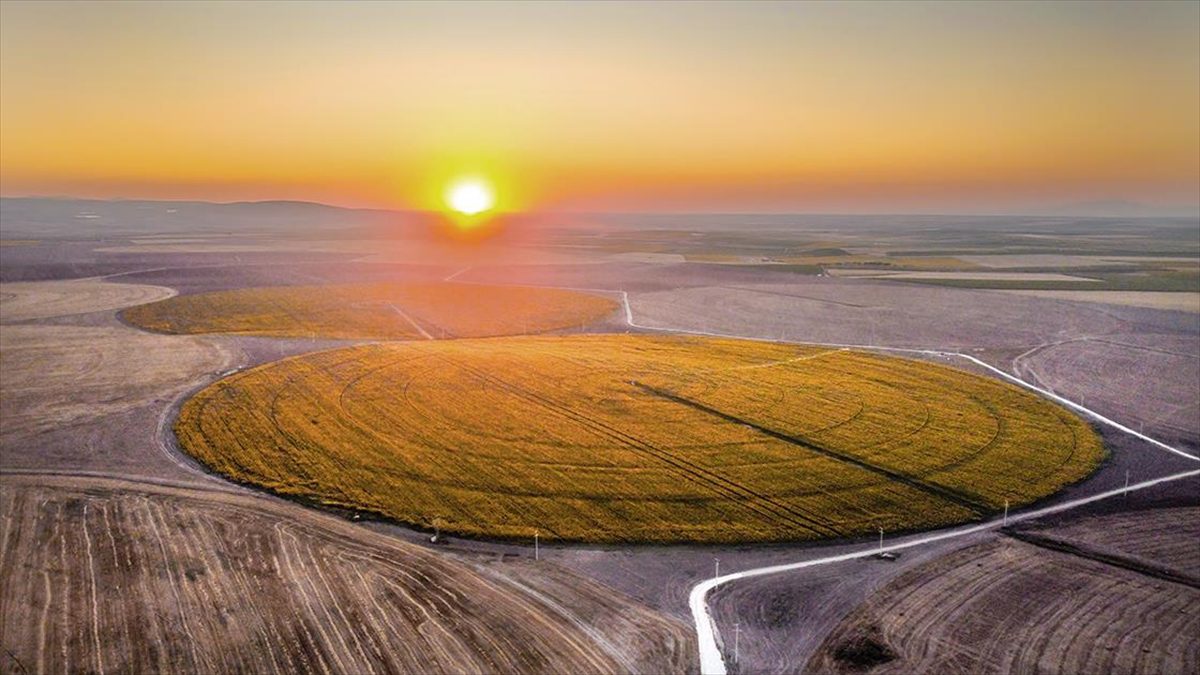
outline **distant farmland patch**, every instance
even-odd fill
[[[378,283],[370,284],[252,288],[181,296],[124,310],[121,317],[134,325],[157,332],[189,334],[222,333],[287,337],[318,337],[356,339],[415,339],[451,337],[479,337],[552,331],[584,325],[605,317],[619,306],[612,299],[561,289],[435,283],[413,284]]]
[[[407,523],[475,536],[530,539],[536,528],[545,539],[599,542],[737,542],[802,540],[931,527],[972,520],[1002,508],[1029,503],[1091,473],[1105,453],[1094,430],[1065,410],[1014,386],[943,366],[858,352],[735,340],[633,336],[581,336],[374,344],[310,354],[261,366],[217,382],[186,402],[176,423],[176,435],[189,452],[220,474],[302,500],[361,510]]]
[[[0,320],[6,323],[80,314],[116,309],[172,297],[176,291],[166,287],[138,284],[125,284],[83,280],[64,281],[18,282],[0,284]]]
[[[1099,283],[1098,280],[1058,273],[1036,272],[921,272],[912,271],[889,272],[838,269],[831,272],[834,276],[863,277],[890,280],[894,279],[909,280],[967,280],[990,281],[1058,281]]]
[[[1073,301],[1098,303],[1200,313],[1200,294],[1181,292],[1123,291],[1034,290],[1012,290],[1006,292],[1014,294]]]

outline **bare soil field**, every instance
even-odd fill
[[[1056,267],[1064,268],[1079,267],[1089,267],[1108,262],[1133,264],[1137,262],[1159,260],[1163,258],[1136,256],[1126,256],[1118,257],[1100,254],[1094,255],[1078,255],[1046,253],[970,255],[960,256],[963,260],[980,266],[994,268]]]
[[[4,383],[0,390],[0,414],[3,430],[0,434],[7,448],[17,438],[86,418],[96,418],[134,408],[161,396],[184,391],[199,373],[209,373],[223,368],[228,362],[228,355],[215,343],[199,338],[173,338],[140,333],[131,329],[64,326],[5,325],[0,333],[0,369],[4,374]]]
[[[829,272],[835,276],[858,277],[872,277],[886,279],[964,279],[1024,281],[1076,281],[1087,282],[1096,280],[1085,277],[1057,273],[987,272],[943,272],[905,271],[885,272],[842,269],[836,269]]]
[[[175,295],[175,290],[165,287],[135,284],[108,283],[100,281],[62,281],[54,282],[0,283],[0,322],[9,323],[52,317],[111,310],[164,299]]]
[[[673,289],[726,284],[785,283],[798,279],[815,280],[812,276],[791,271],[790,266],[774,264],[733,265],[708,263],[652,264],[625,262],[611,262],[597,265],[493,265],[489,264],[472,266],[454,280],[481,284],[494,283],[517,284],[540,286],[586,287],[634,292],[664,291]]]
[[[1076,302],[1084,302],[1150,308],[1154,309],[1200,313],[1200,294],[1184,292],[1128,291],[1026,290],[1006,290],[1001,292],[1034,297],[1055,299]]]
[[[287,270],[311,265],[330,264],[347,260],[346,254],[311,253],[301,252],[290,254],[271,253],[221,254],[98,254],[92,250],[94,243],[68,242],[37,246],[0,249],[0,282],[48,281],[75,281],[106,277],[116,280],[177,287],[166,280],[133,279],[134,275],[156,271],[222,268],[228,272],[242,272],[259,273],[268,270],[287,277]]]
[[[1116,334],[1056,342],[1021,356],[1016,362],[1016,368],[1026,376],[1074,400],[1085,399],[1088,405],[1111,411],[1130,425],[1161,430],[1168,437],[1195,448],[1200,435],[1200,346],[1194,338],[1142,333]],[[1105,377],[1109,387],[1091,387],[1079,374],[1091,372],[1100,363],[1105,364]]]
[[[551,565],[469,565],[288,504],[276,505],[257,497],[232,496],[118,481],[5,475],[0,496],[0,640],[4,672],[451,672],[664,672],[694,668],[694,647],[690,629]]]
[[[787,284],[738,283],[629,294],[632,309],[640,324],[771,338],[811,342],[869,344],[884,346],[953,349],[999,349],[1038,345],[1069,334],[1098,334],[1129,331],[1131,326],[1199,332],[1200,322],[1194,317],[1126,308],[1097,307],[1083,304],[1068,306],[1058,301],[977,290],[928,287],[904,287],[873,280],[821,279],[799,279]]]
[[[5,324],[0,334],[0,369],[5,374],[0,389],[0,442],[5,450],[5,464],[30,450],[21,440],[39,432],[135,409],[159,397],[182,392],[198,375],[225,368],[232,358],[221,346],[207,339],[155,336],[118,326],[14,325],[10,322],[78,315],[171,296],[173,291],[165,287],[85,281],[6,284],[0,285],[0,316]]]
[[[1190,582],[1166,580],[1151,567],[1126,564],[1123,554],[1133,549],[1156,567],[1194,570],[1200,563],[1200,507],[1109,515],[1076,525],[1066,535],[1112,531],[1108,534],[1082,536],[1094,548],[1067,552],[1046,545],[1040,540],[1003,537],[961,550],[905,573],[875,594],[832,633],[806,668],[818,672],[909,672],[1191,673],[1200,668],[1200,609],[1200,578]],[[1105,543],[1120,543],[1116,551],[1105,551]]]
[[[1137,511],[1095,519],[1080,519],[1046,529],[1046,535],[1081,548],[1107,552],[1133,561],[1143,561],[1146,566],[1157,566],[1173,570],[1200,583],[1200,508],[1179,506],[1162,508],[1151,511]],[[1024,528],[1036,533],[1042,533],[1040,529]]]
[[[123,281],[152,284],[163,284],[179,290],[181,295],[265,287],[357,284],[374,283],[427,283],[439,280],[455,271],[452,267],[428,264],[376,264],[314,261],[289,264],[235,264],[174,266],[131,273],[123,277]]]
[[[612,254],[611,259],[620,262],[633,262],[653,264],[664,264],[681,263],[685,261],[684,256],[679,254],[647,252],[627,252],[627,253]]]
[[[289,337],[326,337],[346,339],[427,339],[450,337],[473,337],[543,332],[583,326],[612,313],[617,307],[615,300],[566,290],[442,283],[428,284],[380,284],[329,286],[297,286],[243,289],[181,296],[124,310],[122,319],[148,330],[180,334],[224,333]]]
[[[1069,413],[1023,390],[947,367],[844,350],[800,348],[762,342],[638,336],[583,336],[379,344],[295,357],[233,375],[202,391],[186,403],[174,428],[185,450],[222,475],[290,496],[363,511],[425,528],[439,518],[445,531],[477,536],[529,538],[537,528],[547,540],[606,542],[711,542],[786,541],[854,535],[883,527],[893,532],[959,522],[1038,499],[1091,473],[1105,453],[1093,430]]]
[[[321,252],[365,254],[376,249],[379,244],[372,242],[351,242],[347,243],[310,241],[292,242],[281,241],[262,243],[255,242],[221,243],[225,238],[210,240],[139,242],[128,245],[100,247],[95,249],[97,253],[130,254],[181,254],[196,253],[200,254],[273,253],[295,250],[307,252]]]

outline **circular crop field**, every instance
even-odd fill
[[[610,335],[557,338],[531,337],[365,345],[293,357],[234,375],[201,391],[184,405],[175,429],[185,449],[220,474],[304,500],[365,511],[403,522],[471,536],[552,539],[594,542],[737,542],[802,540],[931,527],[980,518],[1010,501],[1013,507],[1045,496],[1089,474],[1105,456],[1101,441],[1088,425],[1059,406],[1008,384],[935,364],[852,351],[736,340]]]
[[[615,300],[563,289],[447,283],[374,283],[321,286],[261,287],[185,295],[128,308],[121,313],[126,322],[151,331],[181,334],[224,333],[281,337],[365,339],[414,339],[494,336],[544,332],[577,327],[599,320],[618,308]]]

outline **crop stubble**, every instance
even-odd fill
[[[91,478],[4,476],[0,489],[0,659],[3,672],[274,672],[278,673],[443,672],[678,672],[693,666],[694,648],[688,627],[545,563],[533,569],[473,565],[379,535],[331,517],[257,498]],[[524,576],[537,577],[536,586],[521,583]]]
[[[578,327],[604,317],[618,307],[612,299],[568,290],[450,283],[375,283],[363,284],[250,288],[179,296],[126,309],[121,314],[127,322],[157,332],[190,334],[223,333],[284,337],[315,337],[357,339],[407,339],[473,337],[545,332]]]
[[[1067,527],[1016,535],[1067,547],[1068,552],[1004,536],[954,552],[911,570],[889,583],[849,616],[833,631],[805,669],[817,672],[860,672],[873,661],[878,673],[943,672],[1011,673],[1018,672],[1075,673],[1190,673],[1200,667],[1200,654],[1195,637],[1200,630],[1200,579],[1194,575],[1200,564],[1198,508],[1192,507],[1115,514],[1085,519]]]

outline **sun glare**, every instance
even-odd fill
[[[475,215],[486,211],[492,208],[494,204],[494,197],[491,187],[483,181],[478,179],[460,179],[449,186],[446,191],[446,201],[453,210],[465,215]]]

